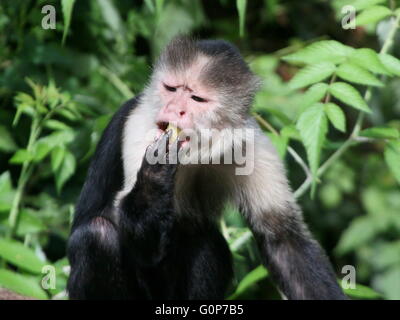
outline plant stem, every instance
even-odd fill
[[[311,175],[311,171],[310,170],[306,164],[298,154],[292,147],[288,146],[287,149],[289,153],[300,166],[301,166],[305,173],[307,178]],[[255,113],[253,113],[254,118],[257,120],[260,125],[264,127],[270,131],[275,135],[280,136],[280,134],[273,127],[270,123],[259,115]]]
[[[328,92],[325,98],[324,102],[325,104],[330,102],[331,98],[331,95],[328,89]],[[331,78],[329,82],[329,85],[333,84],[335,82],[336,78],[336,73],[334,73]]]
[[[98,71],[105,77],[113,84],[115,88],[117,88],[124,97],[124,98],[129,99],[135,96],[134,95],[134,94],[126,84],[113,72],[105,67],[101,66]]]
[[[18,221],[19,213],[19,209],[21,201],[25,188],[27,182],[32,174],[31,159],[29,159],[24,161],[22,167],[18,181],[16,193],[13,200],[9,216],[9,224],[10,228],[8,234],[8,238],[12,238],[16,230]],[[27,148],[28,153],[30,153],[40,133],[39,125],[39,121],[36,117],[32,122]]]

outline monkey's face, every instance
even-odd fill
[[[207,59],[201,57],[186,70],[168,70],[160,74],[157,80],[157,91],[161,105],[156,120],[159,129],[163,131],[167,128],[168,124],[171,123],[180,129],[185,130],[190,129],[196,131],[203,128],[213,128],[213,120],[211,116],[219,104],[217,90],[214,90],[207,86],[202,79],[202,74],[204,69],[207,64]]]

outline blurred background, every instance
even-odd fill
[[[22,294],[42,298],[66,298],[65,287],[68,271],[65,249],[75,202],[83,184],[90,159],[103,130],[113,114],[123,102],[140,92],[148,79],[154,59],[166,43],[176,34],[183,33],[202,38],[222,38],[237,45],[252,68],[264,82],[253,109],[277,129],[294,119],[304,95],[303,91],[290,89],[287,84],[298,69],[279,59],[317,40],[333,39],[350,46],[379,49],[387,27],[385,23],[345,30],[341,27],[341,6],[356,1],[302,1],[266,0],[262,1],[196,0],[135,1],[129,0],[68,1],[48,0],[0,0],[0,285]],[[383,142],[378,140],[352,147],[330,167],[318,185],[313,199],[307,191],[299,197],[305,219],[331,259],[339,280],[343,277],[342,266],[349,265],[355,266],[357,289],[345,291],[356,299],[400,299],[400,193],[399,184],[384,162]],[[266,270],[260,266],[260,258],[254,242],[244,222],[236,211],[228,206],[221,227],[234,255],[235,267],[235,280],[227,296],[232,299],[280,299]],[[392,127],[400,128],[400,78],[385,80],[385,86],[373,92],[370,105],[374,112],[365,120],[365,126],[389,122]],[[295,191],[305,180],[303,169],[286,152],[287,145],[278,144],[285,161],[292,187]],[[56,11],[56,29],[42,29],[42,7],[51,4]],[[323,160],[349,135],[337,131],[328,133],[329,142],[322,155]],[[55,266],[56,283],[46,287],[42,286],[45,265]],[[294,138],[289,143],[303,159],[307,158],[304,147]],[[400,37],[396,35],[392,54],[400,58]],[[354,123],[356,115],[350,109],[345,115],[350,126]]]

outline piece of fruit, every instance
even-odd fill
[[[170,123],[169,123],[167,128],[166,131],[171,130],[172,132],[171,136],[169,141],[170,141],[171,144],[175,142],[178,137],[178,136],[180,132],[182,130],[172,124]]]

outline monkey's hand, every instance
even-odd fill
[[[166,132],[149,147],[148,147],[140,169],[138,173],[136,184],[130,193],[122,200],[120,220],[121,239],[126,239],[122,242],[129,244],[127,251],[136,253],[131,258],[140,265],[153,266],[160,262],[167,253],[169,244],[173,242],[173,229],[175,218],[173,202],[174,188],[174,183],[177,165],[172,162],[169,153],[168,144],[170,137],[170,132]]]
[[[169,130],[164,133],[147,148],[142,164],[141,168],[138,173],[138,177],[137,184],[144,186],[147,185],[147,188],[154,189],[153,192],[163,193],[164,194],[173,192],[174,181],[178,163],[176,154],[170,153],[170,150],[176,150],[175,147],[176,142],[169,145],[173,134],[172,130]]]

